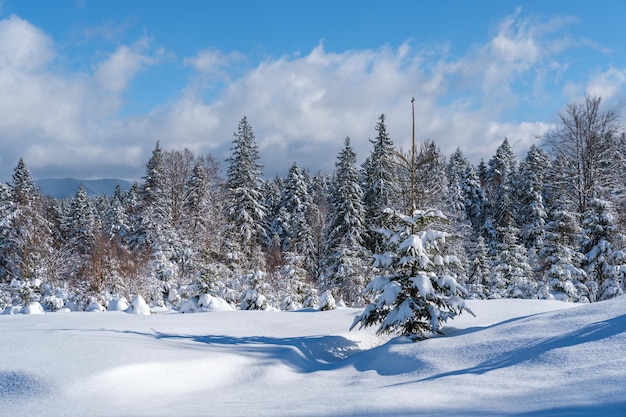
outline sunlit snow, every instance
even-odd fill
[[[539,300],[494,300],[466,302],[477,315],[462,314],[443,328],[444,335],[413,344],[402,338],[378,337],[374,328],[347,331],[360,309],[340,309],[329,311],[215,311],[186,314],[167,312],[142,316],[121,311],[5,315],[0,315],[0,415],[13,416],[428,416],[559,416],[582,415],[625,416],[626,410],[626,297],[585,305]]]

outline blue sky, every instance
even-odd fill
[[[624,22],[626,1],[403,1],[229,1],[3,0],[0,9],[0,180],[7,181],[21,156],[36,178],[63,177],[140,179],[157,139],[166,150],[188,148],[199,154],[209,153],[222,162],[227,156],[239,120],[246,114],[255,132],[266,176],[285,175],[293,162],[310,169],[331,171],[346,136],[350,137],[361,162],[368,155],[378,116],[384,112],[393,141],[403,148],[409,147],[411,130],[411,96],[416,98],[416,140],[434,140],[447,156],[459,146],[472,162],[490,158],[506,136],[521,159],[540,134],[554,126],[559,110],[588,93],[603,96],[605,106],[625,119],[626,54]]]

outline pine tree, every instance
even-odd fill
[[[363,202],[365,210],[365,223],[367,230],[365,237],[365,246],[372,252],[377,251],[381,243],[380,235],[375,231],[382,226],[383,210],[387,208],[394,207],[398,204],[399,196],[398,182],[396,173],[397,167],[394,161],[394,144],[387,132],[384,113],[381,115],[375,128],[377,135],[375,139],[370,141],[373,147],[369,157],[363,167]]]
[[[144,227],[145,225],[143,220],[142,211],[143,204],[142,197],[142,192],[141,188],[137,182],[134,182],[130,189],[128,190],[126,202],[124,206],[125,212],[128,219],[128,227],[129,225],[128,235],[124,239],[124,243],[135,250],[145,247],[147,235]]]
[[[150,158],[146,166],[146,175],[143,177],[144,181],[142,188],[142,195],[143,199],[146,204],[151,204],[158,201],[162,192],[164,180],[163,163],[163,153],[158,140]]]
[[[555,199],[548,213],[547,221],[544,232],[544,243],[538,254],[540,260],[539,271],[543,273],[544,280],[551,295],[557,299],[575,302],[588,301],[588,289],[584,284],[587,275],[581,267],[584,256],[578,249],[577,237],[580,233],[580,228],[574,214],[567,210],[567,203],[564,197]]]
[[[83,185],[81,183],[78,189],[70,204],[70,211],[66,226],[67,234],[71,247],[80,255],[88,255],[95,238],[95,220],[94,209]]]
[[[623,252],[617,248],[617,243],[624,240],[617,229],[614,210],[610,202],[599,199],[593,199],[588,202],[588,209],[583,220],[583,228],[582,251],[585,255],[583,266],[588,278],[586,285],[589,289],[590,301],[599,301],[614,297],[623,293],[623,275],[626,270],[626,257]]]
[[[480,234],[466,242],[468,255],[468,265],[466,273],[467,279],[467,288],[470,296],[474,298],[481,299],[487,298],[490,294],[489,285],[491,273],[491,267],[487,248],[484,239]]]
[[[469,163],[463,154],[460,148],[457,148],[450,158],[446,170],[446,174],[448,181],[448,191],[451,208],[454,210],[467,211],[465,205],[465,195],[463,191],[465,179],[467,172],[470,167]]]
[[[289,172],[286,183],[286,187],[281,199],[282,203],[280,208],[284,208],[290,221],[286,224],[287,230],[287,239],[283,244],[283,250],[287,252],[293,252],[303,256],[308,270],[312,270],[312,262],[314,243],[311,228],[309,224],[308,217],[309,208],[312,203],[304,178],[295,162]]]
[[[487,196],[491,203],[492,211],[491,216],[496,229],[504,227],[508,227],[511,222],[515,222],[517,218],[514,201],[514,180],[517,170],[517,160],[511,148],[507,138],[505,138],[488,164],[487,177]]]
[[[13,182],[12,193],[12,197],[15,204],[22,206],[29,206],[36,203],[39,197],[38,190],[33,181],[30,171],[26,166],[24,161],[21,157],[15,169],[12,178]]]
[[[470,222],[474,233],[481,233],[485,224],[485,213],[488,205],[477,171],[471,166],[469,166],[466,172],[461,185],[462,189],[462,194],[466,215]]]
[[[433,141],[427,141],[420,145],[419,153],[416,155],[415,170],[416,168],[415,185],[415,203],[416,207],[430,207],[445,210],[446,200],[441,198],[449,193],[447,189],[448,183],[446,175],[446,165],[445,158],[440,149]]]
[[[263,202],[261,171],[262,166],[258,163],[259,155],[252,128],[245,117],[239,123],[238,129],[234,136],[231,157],[227,159],[228,167],[226,186],[226,202],[225,209],[228,225],[230,229],[230,239],[242,249],[244,254],[248,255],[253,252],[256,246],[262,244],[266,236],[264,226],[264,222],[266,215],[266,209]]]
[[[18,302],[26,303],[32,301],[38,301],[41,297],[41,284],[57,279],[54,266],[56,251],[53,246],[52,225],[45,217],[43,198],[34,183],[30,172],[21,158],[14,171],[13,182],[9,187],[2,187],[1,194],[2,202],[0,224],[0,270],[4,281],[13,282],[15,288],[19,288]]]
[[[382,270],[382,274],[367,285],[367,295],[374,301],[367,305],[362,314],[356,316],[351,329],[358,324],[362,327],[379,324],[378,333],[399,333],[415,341],[426,338],[430,333],[440,333],[443,324],[463,311],[471,312],[458,295],[467,292],[458,285],[453,277],[436,273],[445,264],[461,266],[458,260],[455,256],[445,256],[439,249],[445,241],[447,233],[427,228],[431,221],[445,221],[445,217],[439,210],[416,210],[412,216],[401,215],[390,210],[385,210],[389,218],[386,223],[393,227],[382,231],[385,237],[384,253],[375,255],[375,266]]]
[[[313,242],[313,267],[312,276],[316,282],[321,283],[325,265],[325,257],[326,233],[328,229],[328,223],[330,219],[330,189],[331,177],[327,174],[321,172],[313,176],[308,187],[312,202],[307,216],[310,220]]]
[[[128,237],[130,230],[129,220],[126,210],[126,198],[119,184],[117,184],[114,193],[109,202],[104,226],[104,230],[108,237],[112,239],[117,237],[122,240]]]
[[[492,275],[490,285],[490,298],[537,298],[537,284],[533,276],[532,269],[528,261],[526,248],[518,242],[519,231],[512,223],[506,227],[501,227],[497,230],[499,235],[498,240],[495,264],[492,269]]]
[[[356,156],[350,144],[350,139],[346,138],[343,149],[338,156],[335,175],[331,191],[330,208],[330,220],[328,226],[326,246],[327,265],[325,289],[337,290],[337,295],[350,305],[361,303],[361,294],[367,282],[369,269],[368,262],[369,253],[365,247],[363,237],[365,233],[364,210],[362,203],[362,190],[359,184],[359,176],[356,166]]]
[[[535,145],[532,145],[527,154],[525,160],[521,163],[515,187],[517,204],[518,222],[521,228],[521,241],[528,250],[534,253],[543,246],[543,237],[547,214],[544,202],[546,176],[550,166],[549,157]]]

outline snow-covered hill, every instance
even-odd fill
[[[388,339],[375,336],[371,329],[347,332],[358,310],[283,312],[224,311],[192,314],[157,314],[141,316],[119,312],[0,316],[0,415],[75,416],[439,416],[625,416],[626,408],[626,298],[579,306],[555,301],[516,300],[468,301],[477,318],[464,314],[445,328],[448,335],[413,344],[401,338]]]

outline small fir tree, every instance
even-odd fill
[[[377,333],[399,333],[415,341],[423,339],[432,333],[441,333],[442,326],[450,319],[465,311],[472,313],[459,295],[466,294],[466,290],[458,285],[453,276],[436,273],[443,266],[461,266],[457,258],[443,254],[440,249],[445,243],[447,233],[427,228],[432,221],[445,221],[445,217],[439,210],[417,210],[410,216],[402,215],[390,210],[386,210],[388,228],[380,229],[385,238],[384,252],[375,256],[375,266],[382,271],[382,275],[371,281],[367,288],[367,295],[372,301],[361,314],[356,317],[351,327],[379,325]]]

